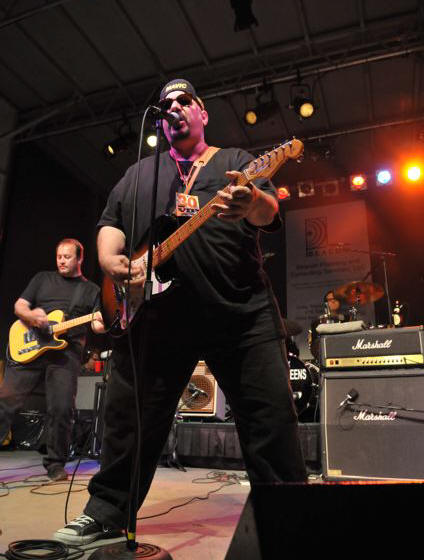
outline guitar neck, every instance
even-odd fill
[[[52,326],[52,332],[55,333],[60,334],[72,328],[85,324],[94,320],[97,316],[97,311],[96,313],[92,313],[76,318],[65,321]]]
[[[170,258],[176,249],[201,226],[209,219],[217,213],[216,209],[212,208],[213,204],[222,202],[222,199],[217,194],[192,217],[180,227],[156,248],[153,253],[153,268],[157,267]],[[249,174],[246,169],[239,177],[237,181],[237,186],[244,186],[250,181]]]

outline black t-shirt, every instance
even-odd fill
[[[231,330],[240,332],[247,338],[268,338],[282,335],[283,330],[269,282],[262,268],[262,258],[258,243],[259,229],[243,220],[231,224],[213,216],[179,246],[174,255],[180,283],[201,306],[204,317],[213,321],[232,323]],[[199,197],[199,204],[201,208],[230,182],[224,172],[231,170],[243,171],[253,159],[251,154],[236,148],[220,149],[199,173],[190,193]],[[128,242],[130,237],[132,204],[137,166],[133,165],[111,192],[98,226],[113,226],[123,231]],[[177,167],[168,151],[160,155],[157,207],[156,216],[173,212],[175,205],[175,193],[183,191],[184,186],[178,174]],[[135,246],[141,242],[149,227],[154,158],[150,157],[140,161],[140,172],[135,233]],[[275,197],[275,189],[270,181],[261,179],[255,181],[256,186]],[[281,223],[278,214],[274,222],[269,229],[277,229]]]
[[[32,279],[20,297],[29,302],[32,308],[41,307],[47,314],[54,310],[62,310],[65,314],[65,319],[69,319],[79,317],[90,313],[98,307],[98,299],[99,289],[97,285],[82,276],[76,277],[64,277],[56,271],[43,271],[36,274]],[[87,326],[83,325],[69,330],[64,337],[71,341],[79,340],[84,336]],[[74,294],[77,289],[79,290],[76,301],[73,302]],[[72,309],[68,308],[72,303]]]

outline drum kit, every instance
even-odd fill
[[[378,284],[360,281],[353,281],[333,289],[334,297],[338,300],[350,306],[347,314],[331,313],[326,301],[325,304],[325,311],[317,320],[312,323],[311,328],[308,332],[308,343],[313,359],[309,361],[302,361],[299,357],[299,351],[293,337],[301,333],[303,329],[299,324],[292,320],[284,319],[287,335],[286,344],[290,375],[290,380],[293,396],[299,419],[306,422],[319,420],[319,388],[320,384],[319,353],[319,336],[316,331],[317,325],[325,323],[334,323],[358,320],[358,308],[364,305],[375,302],[384,296],[385,290]]]

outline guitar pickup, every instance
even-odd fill
[[[24,340],[25,344],[26,344],[35,340],[36,340],[36,335],[34,331],[33,330],[29,330],[25,333],[24,334]]]
[[[27,348],[24,348],[18,351],[18,354],[22,354],[30,352],[34,350],[37,350],[41,348],[41,345],[37,344]]]

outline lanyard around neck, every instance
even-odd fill
[[[210,146],[194,161],[186,178],[183,174],[177,159],[175,159],[176,164],[179,175],[181,180],[185,186],[184,194],[189,194],[197,176],[200,171],[200,169],[206,165],[212,157],[220,148]]]

